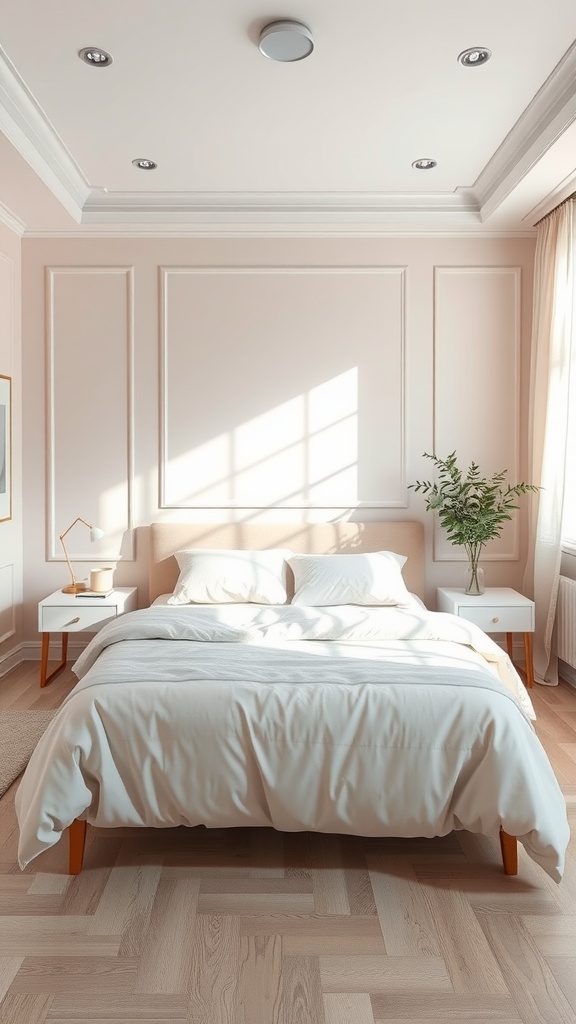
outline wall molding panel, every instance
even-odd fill
[[[160,266],[159,509],[232,508],[406,508],[406,268],[402,266],[164,266]],[[386,460],[378,456],[386,445]]]
[[[134,424],[134,291],[132,267],[98,266],[46,267],[46,394],[47,496],[46,507],[47,561],[64,561],[59,536],[78,516],[101,527],[106,534],[101,541],[90,545],[88,530],[80,524],[67,536],[67,547],[71,560],[97,561],[133,560]]]
[[[509,482],[516,483],[520,478],[520,426],[521,266],[434,266],[434,453],[443,458],[456,450],[459,464],[465,467],[475,460],[484,476],[506,469]],[[483,550],[482,561],[502,561],[517,560],[519,556],[519,513],[505,527],[500,538],[490,542]],[[449,544],[443,530],[436,524],[434,534],[434,561],[467,561],[463,548]],[[429,463],[430,473],[422,472],[421,477],[432,477],[433,465]]]
[[[15,596],[14,594],[14,564],[10,563],[0,567],[0,644],[12,637],[16,632]]]

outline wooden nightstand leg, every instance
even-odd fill
[[[61,671],[65,668],[67,661],[68,641],[69,635],[66,631],[61,634],[62,641],[61,656],[61,662],[54,668],[50,674],[47,674],[47,670],[49,654],[50,635],[49,631],[42,633],[41,662],[40,677],[40,686],[43,687],[49,682]]]
[[[47,680],[47,669],[49,649],[50,639],[50,633],[42,633],[41,661],[40,678],[40,687],[45,687]]]
[[[513,658],[513,634],[506,632],[506,640],[507,652],[509,657],[512,662]]]
[[[532,633],[527,631],[524,635],[526,670],[527,687],[531,689],[534,685],[533,658],[532,645]]]

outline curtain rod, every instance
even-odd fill
[[[545,215],[538,220],[533,226],[538,226],[540,223],[557,210],[559,209],[566,203],[573,199],[576,199],[576,192],[574,192],[568,196],[556,206]]]

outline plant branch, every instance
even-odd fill
[[[426,510],[435,512],[451,543],[465,547],[471,562],[477,561],[482,547],[489,541],[500,536],[505,522],[512,519],[512,512],[518,508],[517,499],[526,492],[536,492],[541,489],[533,484],[519,483],[512,486],[506,482],[507,471],[503,470],[488,477],[481,477],[479,465],[472,461],[465,474],[458,466],[455,451],[444,459],[432,454],[424,453],[424,457],[432,461],[437,472],[437,480],[418,480],[408,487],[425,495]]]

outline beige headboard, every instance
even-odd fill
[[[409,590],[424,599],[425,588],[424,573],[424,528],[421,522],[410,521],[357,523],[349,522],[306,524],[258,524],[252,523],[214,524],[154,523],[150,527],[149,599],[151,603],[159,595],[173,592],[179,572],[174,552],[187,548],[207,548],[253,550],[283,547],[302,553],[338,553],[389,550],[406,555],[408,560],[403,570],[404,579]]]

